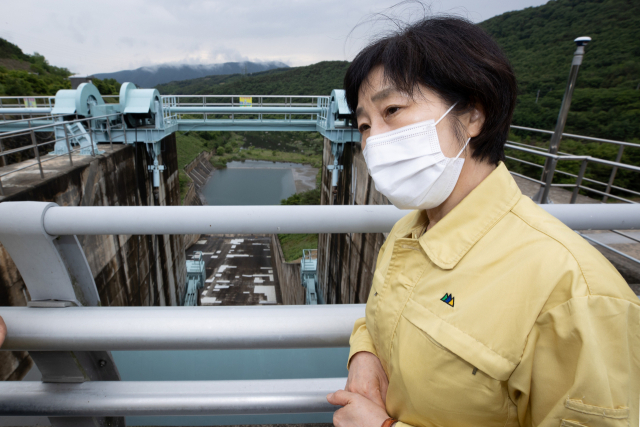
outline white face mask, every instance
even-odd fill
[[[430,120],[413,124],[385,133],[368,137],[364,151],[364,158],[377,190],[387,197],[398,209],[429,209],[439,206],[448,198],[457,183],[464,161],[459,157],[469,143],[470,137],[455,158],[448,158],[443,155],[435,126],[454,108],[455,104],[436,122]]]

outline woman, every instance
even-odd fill
[[[367,165],[378,190],[400,209],[415,209],[396,224],[381,248],[364,318],[357,321],[350,340],[349,375],[345,389],[326,396],[330,403],[342,406],[333,416],[336,427],[408,425],[421,426],[638,426],[640,302],[612,265],[582,238],[522,195],[504,164],[504,148],[516,100],[516,82],[511,66],[495,42],[481,28],[459,18],[442,17],[425,19],[366,47],[353,61],[345,78],[347,102],[355,114]]]

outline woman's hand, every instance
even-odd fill
[[[333,418],[333,423],[335,427],[375,427],[382,426],[383,422],[389,418],[386,410],[362,395],[342,390],[339,390],[334,393],[327,395],[327,401],[334,405],[339,405],[344,407],[335,412]]]
[[[1,316],[0,319],[0,347],[1,347],[3,343],[6,336],[7,328],[6,330],[6,325]]]
[[[358,394],[366,398],[385,409],[386,396],[388,387],[388,379],[379,359],[373,353],[362,351],[355,354],[351,359],[349,370],[348,379],[345,387],[345,391]]]

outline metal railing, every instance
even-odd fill
[[[640,167],[627,164],[621,162],[625,147],[631,147],[640,149],[640,144],[566,133],[562,133],[563,137],[602,143],[611,144],[618,146],[615,162],[590,156],[578,156],[563,152],[556,154],[548,153],[546,148],[538,147],[512,141],[508,141],[506,148],[542,157],[551,160],[549,167],[549,173],[544,181],[527,176],[516,174],[523,178],[538,183],[544,187],[543,200],[547,198],[552,187],[574,188],[570,203],[575,203],[580,190],[602,196],[602,202],[606,202],[610,198],[627,203],[638,203],[627,198],[610,194],[613,189],[627,194],[631,197],[640,197],[640,192],[614,185],[614,181],[618,171],[622,169],[640,173]],[[611,167],[611,171],[607,182],[604,182],[584,177],[590,163]],[[574,174],[558,169],[557,166],[559,161],[580,161],[581,165],[578,174]],[[574,184],[552,184],[555,173],[577,179]],[[545,166],[512,156],[506,155],[507,159],[543,170]],[[512,129],[551,135],[555,132],[540,129],[511,125]],[[584,185],[585,182],[601,186],[602,190],[597,189]]]
[[[245,381],[134,381],[120,382],[113,379],[103,381],[98,373],[88,381],[73,371],[77,363],[90,373],[108,366],[111,350],[210,349],[257,349],[347,347],[354,320],[364,315],[364,305],[283,306],[269,307],[100,307],[93,277],[75,235],[135,234],[366,233],[389,232],[396,221],[408,213],[391,206],[254,206],[60,207],[52,203],[34,202],[0,202],[0,240],[18,268],[31,296],[30,307],[0,307],[0,313],[7,325],[8,334],[2,350],[29,350],[43,374],[44,382],[0,382],[0,415],[37,415],[55,417],[91,417],[144,415],[263,414],[277,413],[332,412],[337,408],[326,402],[325,395],[344,386],[346,378]],[[596,205],[543,205],[544,209],[574,229],[640,229],[640,205],[634,204]],[[91,419],[76,422],[91,425]]]
[[[28,122],[29,129],[4,132],[0,133],[0,166],[9,166],[6,156],[26,151],[32,150],[35,159],[34,163],[22,166],[5,171],[0,171],[0,197],[5,195],[2,183],[2,178],[20,171],[38,166],[41,179],[45,178],[42,164],[60,157],[68,156],[70,166],[73,166],[73,153],[79,152],[83,147],[72,148],[71,137],[67,131],[67,125],[78,123],[86,128],[86,133],[91,141],[91,155],[95,157],[94,144],[94,133],[106,131],[111,148],[113,149],[113,137],[118,136],[113,133],[120,130],[126,141],[126,135],[123,114],[110,114],[101,116],[81,119],[58,121],[61,116],[53,116],[50,124],[31,126],[32,121],[37,119],[31,118],[11,121],[10,123],[21,122]],[[44,160],[39,152],[41,148],[54,144],[60,141],[65,141],[67,150],[65,154],[49,154]],[[22,136],[30,136],[31,144],[5,151],[3,141],[12,138],[20,137]],[[109,120],[104,121],[108,124],[106,129],[97,129],[92,125],[96,119],[104,119],[117,116],[121,119],[119,127],[111,125]],[[53,138],[44,142],[37,142],[36,133],[54,127]],[[55,128],[63,127],[65,136],[61,138],[56,137]]]
[[[177,95],[162,96],[163,107],[178,120],[185,124],[209,121],[209,115],[214,115],[217,123],[225,119],[234,124],[241,124],[250,121],[276,124],[280,125],[303,120],[315,122],[322,111],[321,100],[331,98],[326,96],[303,95]],[[252,100],[250,104],[241,102],[241,98]]]
[[[570,204],[576,203],[580,190],[590,195],[602,196],[601,203],[606,203],[610,198],[622,203],[637,204],[638,202],[629,198],[630,197],[640,197],[640,192],[614,185],[614,181],[619,170],[627,170],[636,173],[640,172],[640,167],[620,162],[626,146],[640,149],[640,144],[572,134],[562,133],[563,137],[616,145],[618,149],[615,162],[590,156],[576,155],[560,151],[556,154],[549,153],[547,148],[539,147],[509,140],[505,147],[515,151],[540,157],[547,160],[543,164],[535,163],[507,154],[506,159],[539,169],[544,179],[547,171],[545,181],[511,171],[513,175],[541,185],[540,200],[547,200],[553,187],[572,190]],[[599,181],[585,176],[589,164],[611,167],[611,171],[607,182]],[[581,233],[584,238],[590,242],[606,249],[636,264],[640,264],[640,260],[586,235]],[[580,162],[580,167],[577,174],[571,173],[558,168],[560,162]],[[511,129],[553,135],[552,131],[512,125]],[[575,179],[575,183],[552,183],[556,174]],[[640,243],[634,237],[614,229],[608,231],[621,235],[633,242]],[[628,197],[611,194],[611,190],[617,190],[618,194],[622,193]],[[601,190],[586,185],[584,183],[600,186]],[[597,198],[593,203],[598,203]]]

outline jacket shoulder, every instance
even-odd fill
[[[538,257],[549,257],[548,262],[552,263],[557,262],[558,251],[563,252],[575,261],[575,265],[567,265],[566,269],[573,269],[577,267],[586,285],[589,295],[609,296],[628,300],[635,303],[639,301],[615,267],[595,248],[577,233],[536,204],[526,196],[522,196],[511,212],[531,229],[532,233],[536,233],[543,246],[554,247],[551,251],[539,251]]]

